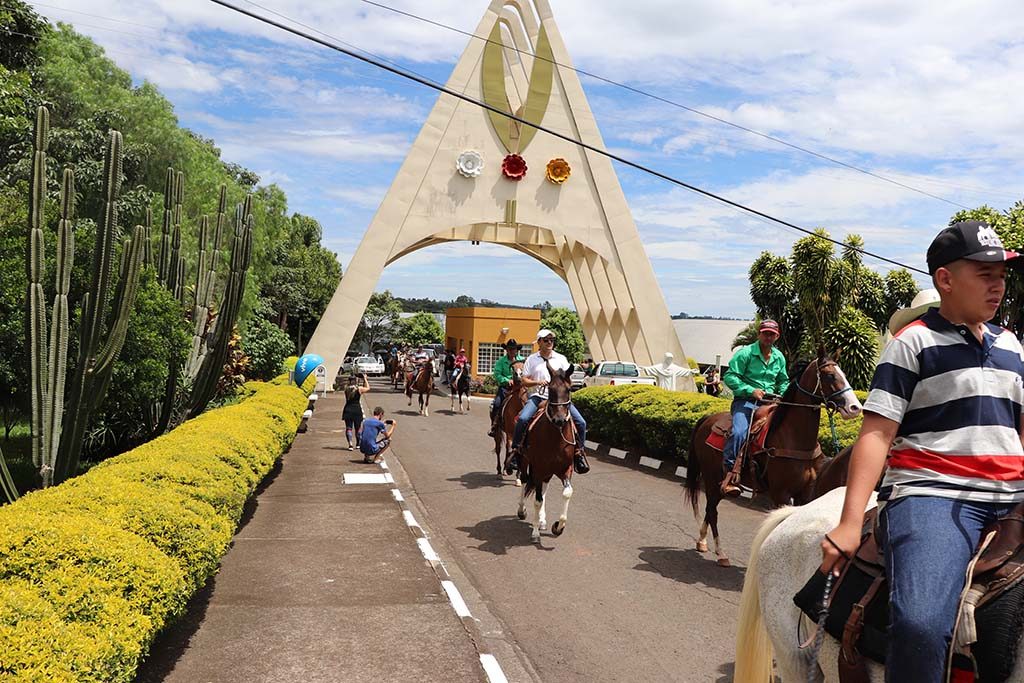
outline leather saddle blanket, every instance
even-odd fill
[[[768,434],[771,417],[777,407],[776,403],[757,407],[754,412],[748,432],[747,451],[754,453],[762,451]],[[725,444],[732,431],[732,414],[725,413],[711,425],[710,433],[705,443],[715,450],[724,451]]]
[[[951,660],[956,668],[976,669],[978,681],[1005,681],[1013,670],[1024,622],[1024,505],[1020,504],[1010,514],[984,529],[981,542],[967,574],[969,583],[963,593],[955,627]],[[877,507],[866,514],[861,546],[853,559],[847,564],[831,590],[824,629],[841,642],[839,661],[840,680],[844,683],[856,683],[869,681],[864,657],[884,664],[888,644],[889,596],[883,557],[875,539],[877,514]],[[794,598],[795,604],[816,623],[821,612],[826,575],[816,573]]]

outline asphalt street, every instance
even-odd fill
[[[734,567],[717,567],[713,554],[695,551],[698,521],[684,504],[681,480],[628,466],[616,460],[591,458],[592,472],[574,477],[574,492],[565,533],[557,538],[545,531],[539,544],[531,542],[529,525],[515,517],[520,491],[509,477],[497,479],[492,440],[486,436],[488,403],[476,398],[469,413],[451,412],[449,398],[434,394],[429,417],[419,416],[415,400],[410,408],[405,397],[376,379],[365,399],[369,408],[380,404],[397,423],[391,458],[398,482],[480,623],[485,647],[496,654],[510,680],[573,681],[731,681],[735,623],[749,545],[765,509],[758,503],[743,500],[721,504],[721,532]],[[558,483],[547,507],[549,525],[562,509]]]

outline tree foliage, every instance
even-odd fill
[[[279,374],[285,358],[293,353],[294,343],[284,331],[268,318],[274,314],[270,303],[260,299],[253,313],[243,327],[241,337],[241,349],[248,358],[249,375],[251,379],[268,381]]]
[[[372,294],[367,305],[354,337],[353,343],[365,342],[367,346],[371,351],[382,341],[397,331],[397,326],[402,309],[400,303],[394,298],[389,290]]]
[[[832,353],[839,352],[844,360],[841,364],[854,388],[865,388],[869,383],[877,355],[879,334],[884,329],[892,313],[908,304],[918,290],[906,269],[890,270],[884,278],[863,265],[861,250],[865,244],[860,236],[849,234],[838,257],[825,229],[818,228],[815,233],[795,241],[789,259],[763,251],[750,267],[751,298],[755,305],[758,319],[773,318],[780,324],[781,335],[777,345],[790,362],[812,356],[821,342]],[[755,323],[740,333],[732,346],[753,343],[758,333]]]
[[[573,363],[581,362],[586,348],[582,328],[578,314],[574,311],[563,307],[552,307],[543,313],[540,323],[541,328],[550,329],[556,335],[556,350]]]
[[[444,339],[444,330],[432,313],[420,312],[399,321],[396,339],[400,342],[414,347],[426,344],[442,343]]]

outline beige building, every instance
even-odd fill
[[[448,241],[473,241],[500,244],[537,258],[567,283],[590,351],[595,357],[632,360],[644,366],[660,361],[666,352],[686,358],[610,159],[569,140],[578,140],[599,151],[606,148],[547,0],[492,0],[446,85],[447,89],[524,120],[525,124],[451,95],[440,95],[359,245],[307,348],[324,357],[329,376],[336,371],[383,271],[389,264],[420,249]],[[537,126],[565,135],[569,141],[539,130]]]

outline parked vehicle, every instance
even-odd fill
[[[343,372],[349,374],[353,373],[359,375],[364,374],[372,376],[383,375],[385,371],[384,364],[380,357],[366,356],[361,356],[348,360],[342,367]]]
[[[635,363],[620,361],[606,361],[599,364],[593,377],[587,379],[587,386],[635,384],[656,386],[655,378],[641,375],[640,369]]]
[[[575,369],[570,378],[571,384],[570,390],[573,391],[582,388],[586,386],[587,375],[585,371],[581,369]]]

